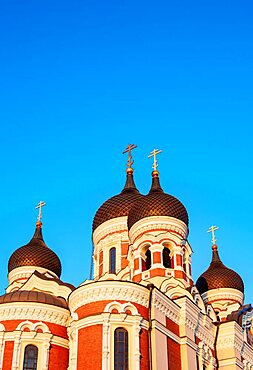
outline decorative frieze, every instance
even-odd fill
[[[50,305],[37,303],[33,302],[29,302],[29,305],[24,302],[15,302],[15,306],[11,303],[1,304],[0,309],[0,321],[11,320],[30,320],[43,321],[53,323],[64,326],[66,326],[70,315],[69,311],[65,309],[58,307]]]
[[[72,293],[69,298],[69,305],[72,312],[76,310],[86,304],[103,300],[109,300],[107,301],[117,300],[121,300],[139,304],[145,307],[148,307],[148,292],[147,288],[130,282],[116,281],[99,281],[82,286],[81,286]]]

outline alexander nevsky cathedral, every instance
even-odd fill
[[[94,216],[92,233],[93,243],[93,280],[88,280],[76,287],[61,280],[61,263],[58,257],[45,243],[42,234],[41,209],[43,202],[39,202],[39,215],[34,234],[29,242],[14,251],[8,262],[8,286],[4,295],[0,296],[0,370],[215,370],[226,370],[253,369],[253,347],[251,322],[253,315],[251,305],[244,304],[244,285],[240,276],[221,261],[215,239],[215,225],[210,228],[212,235],[212,252],[207,247],[205,253],[210,253],[210,264],[195,283],[192,278],[191,265],[192,251],[187,239],[189,230],[187,209],[177,198],[166,193],[166,184],[160,183],[156,157],[158,150],[151,152],[154,162],[150,188],[147,195],[140,194],[134,182],[131,151],[135,146],[130,144],[127,149],[128,159],[125,184],[120,192],[103,203]]]

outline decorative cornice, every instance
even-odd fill
[[[158,230],[161,232],[163,230],[166,232],[174,233],[183,239],[187,239],[188,231],[187,226],[182,222],[176,218],[165,216],[154,216],[150,217],[147,217],[140,220],[134,224],[129,232],[131,243],[133,243],[140,237],[147,232],[154,232]]]
[[[218,301],[219,300],[223,301],[228,300],[239,302],[242,304],[244,299],[244,294],[238,290],[237,289],[229,288],[220,288],[218,289],[213,289],[206,292],[201,295],[202,298],[205,303]]]
[[[91,303],[96,304],[97,301],[108,300],[108,301],[121,300],[133,303],[139,304],[145,307],[148,307],[148,292],[147,288],[134,283],[123,281],[98,281],[85,285],[81,286],[72,293],[69,298],[69,305],[71,312],[75,311],[86,304]]]
[[[93,234],[93,239],[94,245],[97,245],[100,241],[106,237],[115,233],[123,233],[124,237],[124,238],[128,239],[127,217],[127,216],[124,216],[120,217],[114,218],[105,222],[96,228]]]
[[[164,314],[164,315],[177,324],[179,324],[180,320],[180,309],[171,299],[167,297],[159,291],[160,290],[155,289],[153,295],[153,303],[155,308]]]
[[[32,302],[27,303],[25,302],[14,302],[12,303],[5,303],[0,305],[0,321],[11,320],[31,320],[47,322],[57,324],[62,326],[66,326],[69,319],[70,315],[69,311],[63,308],[58,307],[50,305]]]

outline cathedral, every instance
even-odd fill
[[[210,264],[195,283],[192,278],[191,263],[192,250],[188,241],[189,225],[187,209],[177,198],[166,193],[166,184],[160,182],[156,156],[161,152],[155,149],[151,154],[153,158],[153,169],[149,193],[144,195],[139,192],[134,181],[131,150],[136,146],[130,144],[126,150],[128,157],[125,185],[119,194],[113,196],[101,205],[94,216],[92,232],[93,246],[93,278],[76,287],[61,280],[61,263],[59,258],[46,244],[43,238],[41,217],[43,202],[39,202],[39,214],[34,233],[30,241],[13,252],[8,261],[8,286],[4,295],[0,296],[0,370],[217,370],[253,369],[253,330],[251,324],[253,313],[252,305],[244,303],[244,285],[240,276],[221,261],[215,236],[216,227],[211,225],[212,247],[204,252],[210,254]]]

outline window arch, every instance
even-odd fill
[[[170,249],[166,246],[164,246],[162,254],[163,260],[163,266],[166,268],[171,268],[171,262],[170,253]]]
[[[32,345],[27,345],[25,348],[24,359],[23,370],[37,370],[38,353],[38,349],[36,346]]]
[[[147,249],[145,253],[145,269],[147,270],[151,268],[151,253],[149,249]]]
[[[114,370],[127,370],[129,369],[128,364],[128,332],[126,329],[119,327],[121,328],[116,328],[114,334]]]
[[[115,274],[116,272],[116,249],[117,248],[113,247],[109,250],[109,273]]]

